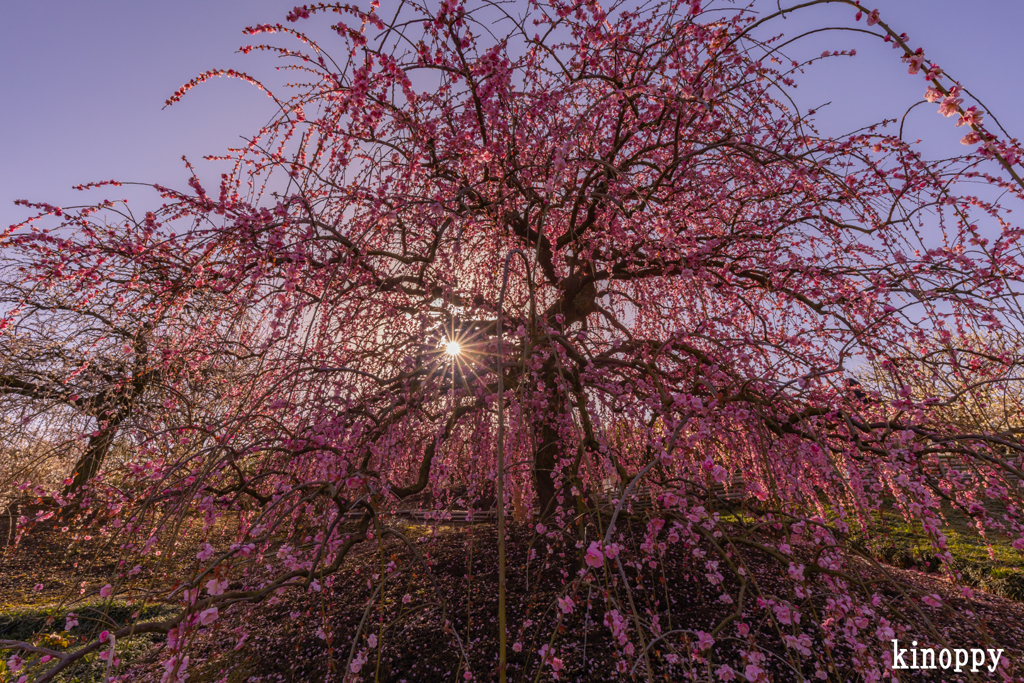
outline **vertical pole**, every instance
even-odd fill
[[[505,602],[506,598],[506,572],[504,478],[504,413],[503,396],[504,392],[503,373],[503,361],[502,326],[503,306],[508,277],[508,270],[512,253],[508,253],[505,264],[502,287],[499,300],[496,325],[497,343],[497,404],[498,416],[497,439],[497,485],[496,498],[497,506],[498,566],[498,617],[499,639],[499,683],[507,683],[507,635]]]
[[[518,253],[526,263],[531,297],[531,316],[533,312],[533,283],[529,271],[529,260],[521,249],[513,249],[507,254],[504,266],[502,285],[498,305],[496,326],[497,344],[497,408],[498,412],[497,445],[497,518],[499,579],[498,594],[499,662],[499,683],[507,683],[507,670],[506,581],[505,516],[504,485],[504,400],[502,323],[504,302],[509,274],[509,268],[512,257]]]

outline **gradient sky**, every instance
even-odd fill
[[[280,22],[295,3],[272,0],[63,0],[25,1],[0,2],[0,121],[4,134],[0,142],[0,226],[24,219],[26,212],[12,203],[19,198],[65,205],[82,203],[83,196],[69,188],[79,183],[112,178],[182,187],[187,176],[180,158],[185,155],[199,164],[202,154],[217,153],[267,122],[274,112],[272,101],[253,87],[224,78],[203,84],[171,108],[163,109],[165,99],[184,82],[209,68],[234,68],[273,79],[273,59],[236,54],[237,47],[250,41],[240,32],[247,24]],[[1013,135],[1024,138],[1024,69],[1024,0],[883,0],[877,4],[883,19],[902,32],[985,102]],[[910,76],[894,51],[851,34],[833,33],[811,37],[803,47],[789,51],[794,57],[818,54],[824,49],[858,48],[858,58],[828,60],[806,73],[797,100],[807,106],[833,101],[820,115],[824,131],[839,132],[902,112],[921,97],[926,86],[921,76]],[[956,143],[963,132],[928,105],[915,110],[916,131],[941,150],[962,151]],[[854,25],[850,8],[836,5],[774,24],[789,35],[825,25]],[[131,197],[130,188],[103,191],[110,198]],[[141,194],[141,211],[156,198]]]

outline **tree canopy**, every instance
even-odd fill
[[[343,572],[351,548],[387,534],[386,514],[413,507],[487,507],[494,500],[500,418],[504,504],[579,563],[565,578],[565,597],[616,577],[604,594],[622,673],[657,671],[649,644],[659,640],[693,671],[761,680],[777,667],[757,651],[779,643],[779,633],[755,628],[748,654],[732,660],[715,645],[757,614],[787,633],[785,675],[882,679],[891,620],[874,589],[856,580],[852,534],[885,504],[923,524],[940,559],[947,559],[943,505],[965,511],[984,529],[1024,539],[1020,508],[1024,444],[1016,412],[1002,420],[962,420],[981,397],[1018,395],[1022,231],[1009,216],[1022,197],[1020,148],[955,81],[875,12],[845,0],[813,0],[796,8],[699,3],[446,2],[296,7],[285,23],[249,27],[254,49],[279,54],[296,80],[271,123],[224,157],[232,169],[212,184],[194,175],[188,191],[157,187],[162,203],[140,217],[118,203],[69,210],[40,204],[40,215],[3,233],[0,405],[4,411],[64,410],[87,443],[58,501],[93,511],[133,566],[144,561],[178,520],[199,512],[209,529],[231,519],[234,543],[201,550],[194,575],[161,597],[185,606],[168,620],[125,625],[116,636],[166,632],[167,681],[185,680],[185,633],[204,628],[232,604],[263,604],[283,589],[308,590]],[[922,77],[923,100],[964,130],[962,157],[930,160],[896,123],[872,122],[847,136],[825,137],[789,97],[805,63],[790,60],[779,18],[825,2],[849,6],[850,24],[897,48],[907,69]],[[674,543],[684,544],[724,610],[711,624],[664,634],[656,610],[633,607],[623,565],[653,563]],[[753,554],[778,564],[797,584],[792,595],[751,584],[742,559]],[[745,519],[776,536],[765,538],[722,522],[722,486],[741,498]],[[620,531],[641,500],[653,501],[642,542],[633,545]],[[37,670],[44,681],[103,644],[98,640]],[[119,437],[129,451],[123,462],[106,468],[97,451]],[[300,31],[313,21],[333,22],[330,45]],[[557,678],[563,661],[544,649],[533,665]],[[218,74],[260,82],[245,73],[201,74],[167,101]],[[206,588],[218,576],[239,579],[238,589]],[[505,671],[468,670],[466,675],[505,677]],[[350,676],[366,659],[349,654]],[[811,654],[811,637],[830,644]]]

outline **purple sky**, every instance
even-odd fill
[[[249,41],[240,31],[252,23],[281,21],[294,3],[271,0],[46,0],[45,2],[0,2],[0,122],[5,132],[0,148],[0,226],[25,218],[25,212],[11,203],[18,198],[68,205],[82,202],[82,195],[69,189],[73,184],[110,178],[184,186],[183,154],[198,163],[202,154],[217,153],[266,122],[273,113],[272,101],[253,87],[224,78],[202,85],[173,107],[162,109],[164,101],[177,87],[207,68],[234,68],[272,78],[272,60],[235,54],[237,47]],[[990,106],[1011,133],[1023,138],[1024,73],[1017,66],[1024,62],[1024,3],[1019,0],[887,0],[879,5],[883,19],[902,32]],[[826,44],[831,48],[858,47],[858,58],[830,60],[808,73],[798,97],[802,104],[836,101],[822,113],[824,130],[838,131],[896,114],[918,99],[926,88],[921,76],[909,76],[893,51],[844,33],[814,37],[793,55],[818,54]],[[927,105],[914,110],[921,134],[934,135],[939,147],[957,153],[962,132]],[[814,25],[853,25],[850,8],[834,6],[775,24],[789,34]],[[113,198],[132,195],[126,187],[103,193]]]

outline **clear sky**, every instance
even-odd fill
[[[78,183],[113,178],[183,187],[187,176],[181,161],[182,154],[199,163],[202,154],[217,153],[266,122],[274,112],[272,101],[249,85],[225,79],[205,83],[172,107],[163,110],[164,101],[179,86],[207,68],[234,68],[273,78],[273,60],[236,54],[237,47],[250,41],[241,30],[252,23],[279,23],[295,3],[276,0],[10,0],[0,3],[0,213],[0,226],[25,218],[25,211],[12,205],[17,197],[71,206],[83,198],[69,188]],[[1013,135],[1024,138],[1024,36],[1024,0],[882,0],[876,4],[884,20],[910,35],[912,46],[919,47],[988,104]],[[810,56],[824,49],[858,48],[858,58],[828,60],[805,75],[798,100],[807,106],[833,101],[822,113],[824,129],[837,132],[901,112],[920,97],[925,88],[922,77],[908,75],[896,52],[845,33],[813,37],[793,55]],[[835,6],[775,24],[789,35],[821,25],[854,25],[850,8]],[[962,132],[928,106],[914,110],[919,129],[956,153]],[[104,193],[113,198],[132,195],[127,187]],[[384,11],[392,0],[381,0]]]

